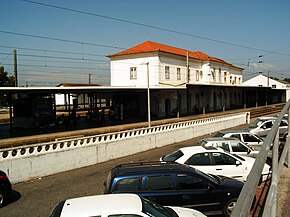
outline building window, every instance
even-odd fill
[[[230,76],[230,84],[232,84],[232,76]]]
[[[179,68],[177,68],[177,80],[181,80],[181,69]]]
[[[212,75],[213,82],[217,81],[216,80],[216,75],[214,74],[216,74],[215,70],[217,69],[213,68]]]
[[[224,72],[224,83],[227,83],[227,72]]]
[[[203,72],[201,70],[200,72],[200,76],[199,77],[201,81],[203,77]]]
[[[130,67],[130,78],[131,80],[136,79],[137,79],[137,67]]]
[[[165,66],[165,79],[170,79],[170,73],[169,66]]]
[[[196,70],[196,81],[199,81],[199,75],[200,77],[199,71],[200,70]]]
[[[219,83],[223,82],[222,81],[222,77],[221,68],[219,68]]]
[[[239,76],[238,81],[239,79],[239,84],[241,84],[241,78]]]
[[[276,88],[276,85],[272,85],[272,88]]]

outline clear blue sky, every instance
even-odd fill
[[[245,0],[241,1],[225,0],[204,0],[200,1],[192,0],[97,0],[31,0],[38,3],[51,5],[50,7],[21,0],[0,0],[1,4],[0,23],[0,63],[11,76],[13,72],[13,49],[17,48],[19,81],[19,85],[50,86],[65,82],[80,83],[88,83],[90,73],[92,83],[102,83],[109,86],[109,60],[106,55],[118,52],[148,40],[194,51],[200,51],[225,60],[233,64],[244,68],[244,78],[252,77],[260,71],[268,72],[273,76],[281,78],[290,77],[290,0]]]

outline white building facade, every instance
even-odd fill
[[[260,74],[244,82],[245,85],[252,86],[266,87],[270,87],[274,89],[290,89],[290,84],[286,82],[271,78],[271,77],[266,76],[262,74]]]
[[[148,78],[152,97],[151,102],[152,114],[158,116],[171,116],[179,113],[199,113],[207,111],[222,110],[229,108],[235,105],[241,106],[243,102],[242,95],[242,91],[237,88],[231,88],[242,85],[242,73],[243,69],[235,66],[219,58],[213,57],[201,52],[194,52],[149,41],[147,41],[136,46],[115,54],[109,55],[111,70],[111,87],[131,87],[148,88]],[[168,87],[168,91],[163,89]]]
[[[273,89],[282,89],[286,91],[286,95],[285,93],[286,99],[284,100],[288,101],[290,98],[290,84],[284,81],[278,80],[279,79],[274,79],[268,76],[262,75],[264,74],[260,74],[244,82],[245,85],[250,86],[266,87],[270,87]]]
[[[184,86],[187,84],[211,84],[234,85],[242,85],[242,73],[243,69],[235,66],[225,61],[208,55],[201,52],[194,52],[149,41],[147,41],[141,44],[124,51],[114,54],[108,56],[111,60],[110,64],[111,68],[111,86],[122,86],[147,87],[147,63],[148,67],[150,87],[167,86]]]

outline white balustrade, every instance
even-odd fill
[[[5,171],[10,173],[9,176],[15,176],[16,182],[26,180],[30,177],[25,177],[25,173],[16,175],[15,174],[21,172],[21,168],[26,164],[35,167],[32,171],[38,173],[29,176],[47,175],[57,172],[61,172],[68,169],[73,169],[109,160],[113,157],[121,157],[154,148],[186,140],[196,136],[211,133],[218,130],[246,123],[246,118],[247,113],[240,113],[227,115],[220,117],[209,118],[182,122],[142,128],[110,133],[70,139],[60,140],[44,143],[34,144],[23,146],[0,149],[0,168]],[[48,172],[42,172],[36,165],[48,163]],[[71,168],[71,163],[76,164],[75,162],[81,163]],[[61,159],[66,162],[68,160],[67,165],[62,165]],[[17,163],[21,164],[18,170],[16,167]],[[108,150],[112,152],[109,157]],[[41,169],[46,168],[43,165]],[[53,166],[55,170],[50,169]],[[87,158],[86,162],[83,161]]]

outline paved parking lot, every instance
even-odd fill
[[[98,194],[102,194],[104,189],[103,184],[110,169],[119,164],[126,163],[144,161],[156,161],[163,155],[184,146],[195,145],[202,138],[208,137],[211,135],[204,135],[206,136],[191,139],[185,142],[173,144],[168,146],[152,150],[126,157],[95,165],[53,175],[46,177],[36,177],[26,182],[16,184],[12,187],[14,188],[13,197],[11,203],[0,209],[0,216],[8,217],[29,216],[47,216],[56,203],[62,200],[69,198]],[[282,172],[279,187],[277,216],[279,217],[290,216],[290,210],[288,204],[288,199],[290,195],[290,169],[285,168]],[[243,128],[247,126],[241,126],[238,128]]]

